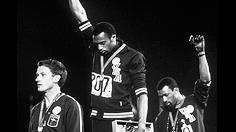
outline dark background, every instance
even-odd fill
[[[122,39],[130,46],[140,51],[145,55],[147,62],[147,85],[149,92],[149,101],[148,122],[153,122],[158,112],[158,101],[155,86],[158,80],[167,75],[175,78],[179,84],[182,93],[186,95],[192,92],[195,80],[199,78],[198,69],[198,59],[194,51],[193,47],[189,46],[188,41],[190,34],[203,34],[206,41],[206,49],[207,57],[212,77],[212,88],[210,92],[210,96],[205,114],[204,120],[207,132],[217,132],[217,1],[211,0],[206,1],[202,0],[194,1],[195,0],[181,1],[161,1],[149,0],[143,1],[119,0],[80,0],[83,5],[92,24],[102,21],[107,21],[112,23],[116,28],[118,33],[118,37]],[[34,83],[36,68],[36,64],[39,60],[51,58],[62,61],[66,66],[69,74],[65,87],[62,91],[76,98],[83,107],[85,115],[84,114],[85,132],[90,131],[89,113],[90,73],[90,64],[88,57],[87,49],[83,44],[79,33],[79,29],[69,10],[67,0],[18,0],[17,7],[17,131],[22,132],[27,131],[29,119],[29,110],[31,106],[36,104],[42,99],[42,95],[37,92],[35,82]]]

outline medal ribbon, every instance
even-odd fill
[[[45,100],[43,100],[41,104],[39,116],[39,119],[38,124],[39,122],[38,127],[38,132],[41,132],[43,128],[43,120],[46,113],[52,104],[63,95],[65,94],[58,93],[54,98],[52,102],[46,110],[44,114],[44,115],[43,117],[43,112]]]
[[[120,48],[115,51],[117,52],[114,52],[110,58],[106,61],[105,66],[104,63],[104,56],[100,56],[101,70],[101,81],[103,78],[103,74],[104,70],[106,67],[115,56],[127,45],[125,44],[123,44]]]
[[[179,111],[178,109],[175,116],[175,120],[173,120],[173,117],[171,112],[169,112],[170,122],[171,120],[172,131],[175,132],[176,122],[177,124],[177,120],[178,116],[177,118]]]

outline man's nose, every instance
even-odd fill
[[[98,49],[100,50],[104,48],[103,47],[102,45],[98,45]]]
[[[37,82],[39,81],[39,77],[38,75],[35,79],[36,83]]]
[[[163,96],[163,102],[166,102],[167,101],[167,97]]]

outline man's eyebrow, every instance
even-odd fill
[[[43,74],[45,74],[45,72],[39,72],[41,73],[36,73],[36,75]]]
[[[104,44],[105,41],[100,41],[102,42],[94,42],[94,44]]]

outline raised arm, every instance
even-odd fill
[[[196,49],[199,61],[199,68],[200,80],[205,83],[207,83],[211,81],[211,77],[208,64],[205,51],[205,41],[204,36],[200,35],[196,35],[196,36],[191,35],[189,40],[191,44],[195,46],[195,51]]]
[[[205,46],[205,41],[203,36],[202,35],[198,35],[192,36],[191,34],[189,41],[190,39],[190,44],[195,47],[195,49],[197,52],[199,63],[199,71],[200,79],[198,79],[195,83],[194,90],[193,94],[196,100],[197,100],[197,104],[201,110],[202,115],[203,114],[205,107],[206,109],[208,99],[209,97],[209,92],[211,84],[211,77],[208,64],[206,57]]]
[[[69,5],[72,12],[79,24],[81,24],[83,22],[87,21],[88,19],[86,12],[84,8],[80,2],[79,0],[69,0]]]
[[[90,49],[94,49],[94,45],[92,45],[92,33],[93,29],[92,25],[88,19],[86,12],[84,8],[80,2],[79,0],[69,0],[69,3],[70,9],[78,24],[79,24],[78,27],[79,25],[79,29],[81,32],[81,36],[82,34],[84,44],[86,44]]]

